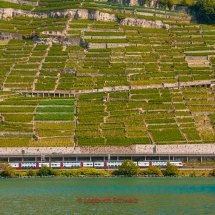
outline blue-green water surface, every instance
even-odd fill
[[[113,214],[127,214],[172,215],[195,214],[193,215],[211,214],[215,214],[215,177],[207,178],[128,178],[121,178],[37,178],[15,179],[0,179],[0,215],[23,215],[27,214],[50,215],[70,215],[100,214],[104,215]],[[125,199],[130,198],[134,198],[138,199],[138,203],[117,203],[113,202],[101,203],[84,203],[84,199],[95,198],[101,199],[108,198],[120,198]]]

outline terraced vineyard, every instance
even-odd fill
[[[79,95],[78,100],[78,124],[76,128],[76,134],[80,145],[91,144],[101,145],[105,144],[109,145],[120,144],[118,145],[141,144],[163,144],[206,143],[215,141],[215,135],[213,127],[214,113],[214,92],[209,88],[200,88],[186,88],[181,90],[177,89],[155,89],[133,90],[129,92],[117,92],[106,94]],[[107,102],[100,101],[102,96],[110,100]]]
[[[0,8],[23,9],[10,16],[3,11],[0,21],[0,35],[2,39],[0,43],[0,60],[1,64],[0,75],[1,88],[0,95],[0,112],[1,116],[0,135],[0,146],[74,146],[87,146],[149,144],[181,144],[214,143],[215,139],[215,81],[215,26],[199,25],[193,21],[189,14],[179,11],[148,8],[141,6],[128,6],[105,2],[89,1],[61,1],[51,0],[29,1],[25,0],[25,5],[1,1]]]
[[[0,140],[1,146],[60,146],[73,146],[73,141],[75,125],[74,118],[74,98],[68,97],[61,98],[27,97],[23,97],[22,95],[5,92],[1,92],[1,98],[2,100],[0,104],[1,116],[1,134]]]

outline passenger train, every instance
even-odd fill
[[[18,169],[39,169],[43,166],[52,167],[52,168],[61,169],[83,168],[87,168],[106,169],[117,169],[123,162],[123,160],[119,160],[115,161],[111,160],[112,161],[66,161],[46,162],[13,162],[7,163],[12,167]],[[181,161],[175,161],[155,160],[145,161],[147,160],[143,161],[134,161],[135,164],[141,168],[146,168],[152,166],[162,167],[166,167],[168,162],[169,162],[174,165],[180,167],[184,166],[183,165]]]

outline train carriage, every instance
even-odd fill
[[[120,165],[124,162],[122,160],[118,161],[120,160],[116,161],[109,161],[107,162],[108,168],[112,169],[116,169],[120,166],[122,166]],[[137,164],[137,163],[136,162],[136,164]]]
[[[37,163],[35,162],[23,162],[21,163],[20,163],[22,167],[22,169],[36,169]]]
[[[149,166],[152,166],[163,167],[167,166],[167,162],[165,161],[161,161],[157,160],[159,161],[151,161],[149,162]]]
[[[101,161],[95,161],[94,164],[94,168],[99,169],[106,169],[107,167],[107,162]]]
[[[79,161],[66,161],[61,163],[63,163],[63,168],[80,168],[81,166],[81,162]]]
[[[183,167],[183,165],[182,161],[170,161],[170,164],[175,165],[179,167]]]
[[[59,168],[57,169],[61,168],[61,163],[63,162],[51,162],[50,165],[50,167],[55,168]]]
[[[82,168],[83,167],[84,167],[87,168],[85,167],[89,168],[93,168],[94,166],[94,162],[90,161],[86,162],[88,161],[82,162],[83,164]]]
[[[118,168],[122,163],[122,161],[108,161],[108,168],[113,169]]]
[[[18,162],[10,162],[12,163],[8,163],[8,165],[14,168],[18,168],[17,169],[20,167],[20,163]]]

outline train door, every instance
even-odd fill
[[[37,169],[41,168],[39,166],[39,162],[36,162],[36,169]]]
[[[104,169],[107,169],[108,167],[107,162],[104,162]]]
[[[22,169],[22,163],[20,163],[19,162],[18,167],[19,170]]]
[[[60,169],[63,169],[64,167],[64,163],[62,162],[60,162]]]
[[[83,162],[80,162],[80,168],[83,168]]]
[[[149,162],[149,167],[153,166],[152,165],[152,161]]]

